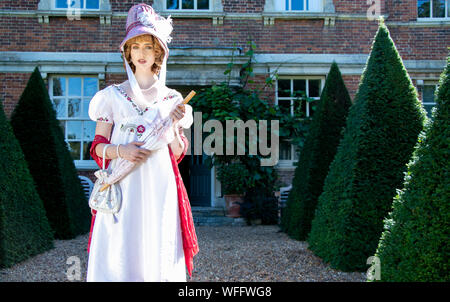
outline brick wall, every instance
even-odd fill
[[[386,5],[386,9],[389,16],[388,21],[401,21],[406,22],[411,21],[415,21],[417,17],[417,0],[390,0],[392,1],[387,1]]]
[[[213,26],[211,19],[174,19],[173,41],[169,46],[231,47],[235,41],[238,46],[245,48],[247,40],[252,39],[257,46],[257,53],[333,53],[342,54],[369,53],[373,38],[377,29],[377,22],[337,20],[335,27],[323,27],[323,20],[283,20],[277,19],[274,26],[264,26],[262,21],[254,20],[224,20],[224,26]],[[80,21],[71,21],[64,17],[51,17],[49,24],[39,23],[37,18],[32,18],[9,16],[1,16],[0,21],[0,45],[3,51],[48,51],[77,52],[113,52],[118,51],[118,46],[123,39],[125,22],[125,18],[112,18],[111,25],[100,25],[98,18],[84,18]],[[450,31],[448,27],[423,27],[389,26],[391,35],[403,59],[432,60],[444,60],[447,54],[446,45],[450,45]]]
[[[263,20],[245,19],[233,19],[225,17],[222,25],[213,26],[211,18],[200,19],[180,18],[173,20],[174,29],[171,47],[230,47],[235,44],[245,50],[250,39],[256,44],[258,53],[348,54],[368,54],[377,28],[377,22],[363,19],[336,19],[335,26],[324,26],[324,19],[276,19],[274,26],[264,26]],[[101,25],[98,17],[83,17],[81,21],[71,21],[64,17],[50,17],[48,24],[38,22],[38,17],[13,16],[1,15],[0,20],[0,46],[2,51],[77,52],[116,52],[125,32],[126,17],[112,17],[110,25]],[[417,16],[417,0],[381,0],[381,14],[389,14],[387,21],[390,32],[400,54],[404,60],[445,60],[450,39],[450,28],[446,26],[413,26],[395,24],[389,25],[389,22],[408,22],[415,21]],[[18,73],[0,74],[0,98],[5,100],[4,105],[7,116],[11,114],[31,74]],[[265,0],[222,0],[225,13],[257,14],[263,12]],[[365,15],[370,6],[366,0],[333,0],[337,13]],[[1,10],[36,10],[40,0],[1,0],[0,5]],[[152,4],[153,1],[129,1],[110,0],[113,12],[126,13],[132,5],[141,2]],[[353,100],[359,84],[360,75],[344,75],[344,81]],[[119,83],[127,79],[124,71],[122,74],[106,74],[101,89],[113,83]],[[253,80],[257,81],[247,87],[258,89],[264,86],[265,78],[269,75],[258,75]],[[280,178],[288,183],[292,181],[293,171],[282,171]],[[268,88],[261,92],[261,96],[273,101],[274,89]],[[439,74],[424,74],[425,77],[437,77]],[[82,172],[87,173],[92,180],[92,172]]]
[[[10,73],[8,74],[0,73],[0,99],[4,100],[3,104],[4,110],[7,117],[9,119],[22,93],[25,88],[31,74],[32,73]]]
[[[240,13],[260,13],[262,12],[264,8],[265,0],[249,0],[245,1],[237,0],[225,0],[227,1],[222,1],[224,10],[225,12]]]

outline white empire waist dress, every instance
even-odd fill
[[[161,148],[153,151],[146,161],[139,165],[129,174],[119,182],[122,193],[122,206],[117,216],[117,222],[115,224],[111,214],[97,213],[92,233],[88,263],[87,281],[134,281],[138,282],[147,281],[186,281],[186,271],[180,223],[176,182],[167,145]],[[132,98],[126,99],[132,93],[124,93],[112,85],[100,91],[91,100],[89,108],[89,115],[92,120],[105,122],[114,124],[110,140],[112,144],[125,144],[137,140],[137,127],[146,113],[140,115],[138,111],[143,109],[134,102]],[[158,95],[176,94],[179,98],[181,95],[177,91],[155,83],[154,88],[158,90]],[[116,160],[112,159],[108,170],[114,168]]]

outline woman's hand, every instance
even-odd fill
[[[185,105],[183,104],[178,104],[175,109],[170,114],[171,117],[174,124],[183,118],[185,113]]]
[[[144,148],[142,148],[138,147],[144,144],[144,142],[133,141],[125,145],[121,145],[119,148],[119,152],[121,156],[122,157],[136,164],[146,161],[148,157],[151,153],[151,150],[148,150]]]

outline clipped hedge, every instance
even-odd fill
[[[286,209],[283,213],[281,224],[281,229],[291,237],[298,240],[305,240],[311,229],[311,224],[317,204],[318,199],[323,190],[323,184],[328,172],[329,166],[334,158],[341,136],[345,123],[349,108],[352,104],[348,91],[343,80],[337,64],[333,62],[326,80],[321,96],[318,108],[311,124],[310,132],[306,139],[300,154],[293,181],[293,187],[289,195]]]
[[[447,66],[442,75],[437,93],[437,105],[433,112],[433,121],[428,124],[425,134],[421,136],[420,141],[408,166],[408,171],[404,179],[404,189],[399,191],[393,202],[393,209],[385,221],[384,229],[375,256],[379,257],[381,281],[417,281],[450,282],[450,246],[448,242],[450,231],[450,163],[449,159],[450,141],[450,57],[447,57]]]
[[[392,206],[392,200],[396,193],[395,189],[401,186],[407,163],[411,156],[419,134],[423,129],[426,116],[415,89],[384,23],[381,21],[354,102],[350,109],[343,137],[324,183],[324,188],[319,200],[308,241],[311,250],[334,268],[344,271],[363,271],[367,269],[366,260],[375,253],[383,227],[383,220]]]
[[[0,99],[0,131],[2,138],[0,141],[0,183],[0,267],[9,267],[32,256],[46,251],[53,247],[53,233],[49,224],[42,201],[37,193],[33,179],[30,173],[19,143],[15,137],[12,129],[4,114],[2,101]]]
[[[50,224],[55,233],[55,238],[62,239],[69,239],[89,231],[90,223],[90,210],[79,179],[61,128],[44,83],[37,66],[31,76],[23,93],[11,116],[11,123],[15,135],[19,141],[40,196],[43,201]]]

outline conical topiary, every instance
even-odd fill
[[[15,135],[20,143],[32,175],[36,184],[38,192],[44,204],[49,222],[55,233],[55,237],[59,239],[68,239],[89,231],[90,221],[90,210],[74,165],[53,107],[38,68],[35,68],[20,99],[11,116],[11,122]]]
[[[433,112],[433,121],[428,124],[425,134],[421,138],[412,159],[408,165],[408,171],[405,177],[404,187],[394,199],[392,210],[385,222],[385,229],[381,236],[377,251],[375,255],[380,261],[380,281],[395,281],[450,282],[450,246],[448,241],[450,232],[450,163],[449,159],[450,139],[450,57],[448,57],[446,69],[442,75],[437,93],[437,105]]]
[[[42,201],[37,193],[33,179],[30,173],[19,143],[15,137],[9,122],[7,120],[3,110],[3,105],[0,99],[0,131],[1,135],[0,144],[0,252],[0,267],[7,267],[50,249],[53,247],[53,233],[49,224]]]
[[[344,271],[363,271],[367,269],[366,259],[374,254],[383,228],[383,219],[387,214],[391,207],[396,188],[401,186],[407,162],[411,156],[419,134],[423,129],[426,116],[413,85],[384,23],[380,23],[355,100],[349,112],[343,137],[324,184],[324,189],[319,199],[308,242],[311,250],[334,268]]]
[[[325,178],[328,173],[330,163],[334,158],[341,136],[347,116],[349,107],[352,105],[350,96],[343,80],[337,64],[333,61],[323,89],[318,107],[311,125],[310,132],[306,139],[299,157],[299,162],[295,172],[293,183],[293,188],[288,198],[286,210],[282,218],[282,228],[290,236],[298,240],[305,240],[311,229],[311,224],[319,197],[322,192]]]

